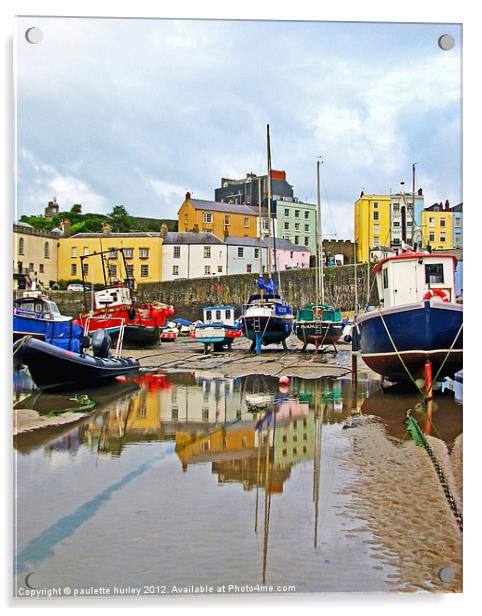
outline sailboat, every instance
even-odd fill
[[[317,214],[316,218],[317,228],[317,250],[315,266],[316,288],[316,303],[309,303],[297,311],[294,330],[299,340],[303,342],[302,351],[305,351],[308,344],[314,344],[316,353],[321,344],[322,351],[324,344],[332,344],[336,352],[335,344],[342,334],[345,324],[342,320],[341,311],[325,303],[323,260],[322,245],[321,214],[320,187],[320,177],[319,172],[320,162],[318,159],[317,164]]]
[[[268,241],[268,283],[265,282],[263,277],[262,256],[260,260],[260,272],[257,282],[260,292],[250,296],[240,318],[243,334],[252,341],[250,351],[261,352],[262,346],[281,343],[284,350],[287,350],[286,339],[291,334],[293,322],[293,315],[291,307],[285,302],[280,292],[275,290],[275,284],[272,277],[271,229],[272,225],[271,214],[271,159],[269,125],[267,125],[267,147],[268,169],[267,185],[268,189],[268,218],[269,222]],[[262,237],[261,200],[260,185],[258,181],[258,197],[260,213],[260,255],[262,255]]]

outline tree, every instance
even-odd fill
[[[81,214],[82,205],[80,204],[74,204],[71,209],[70,212],[76,214]]]
[[[118,206],[114,206],[111,213],[107,216],[111,219],[112,229],[115,232],[127,232],[131,230],[133,221],[131,215],[130,217],[124,205],[120,205]]]

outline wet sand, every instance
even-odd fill
[[[32,409],[14,409],[13,414],[13,435],[15,436],[29,432],[50,428],[54,428],[68,424],[72,424],[86,417],[89,413],[66,412],[52,417],[42,416],[36,411]]]
[[[457,525],[431,461],[424,449],[411,442],[397,443],[388,439],[383,425],[377,421],[343,431],[343,437],[351,440],[351,453],[343,459],[343,464],[357,471],[357,479],[343,492],[352,496],[343,514],[353,521],[353,528],[348,531],[349,536],[369,530],[375,538],[366,541],[374,551],[372,555],[376,567],[390,565],[398,569],[398,574],[391,574],[391,579],[387,581],[395,591],[462,592],[462,535]],[[461,500],[462,434],[457,439],[451,455],[444,442],[431,436],[427,439],[441,464],[460,509]],[[442,567],[451,567],[455,574],[454,582],[447,584],[439,580],[439,572]]]

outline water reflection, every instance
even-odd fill
[[[77,457],[82,465],[87,457],[110,464],[124,462],[125,476],[112,479],[101,499],[95,500],[94,515],[100,515],[100,505],[130,482],[129,455],[138,455],[144,445],[167,442],[180,475],[177,486],[182,486],[181,478],[199,480],[199,470],[208,467],[207,482],[198,486],[199,492],[211,490],[207,484],[217,484],[239,506],[237,494],[249,494],[249,524],[253,537],[262,537],[262,545],[254,544],[259,556],[257,570],[263,583],[270,579],[276,561],[270,562],[270,528],[272,516],[281,513],[284,500],[295,511],[308,489],[310,521],[304,530],[308,533],[311,554],[320,559],[320,531],[328,531],[320,522],[320,506],[326,518],[326,504],[333,495],[325,494],[320,505],[320,483],[330,480],[322,467],[324,431],[355,413],[378,415],[384,422],[390,437],[407,440],[404,422],[406,409],[419,401],[412,393],[397,389],[381,390],[379,382],[363,377],[354,388],[350,379],[291,379],[288,385],[280,385],[277,378],[257,375],[239,378],[224,378],[202,371],[147,375],[91,393],[97,404],[97,411],[75,427],[17,436],[15,448],[26,457],[39,451],[52,468],[62,466],[54,463]],[[436,396],[431,408],[420,410],[419,424],[427,430],[449,443],[461,432],[461,409],[450,394]],[[20,401],[18,407],[37,409],[40,414],[68,404],[67,398],[37,392]],[[294,477],[310,477],[302,492],[290,491]],[[158,458],[153,458],[135,468],[136,478],[148,471]],[[28,563],[29,554],[38,553],[38,535],[31,541],[24,560]],[[42,558],[54,558],[53,551],[41,548]],[[186,508],[186,501],[172,502],[173,509]],[[288,542],[291,551],[302,548]],[[20,510],[20,516],[29,516],[26,510]],[[19,473],[18,481],[21,488],[23,476]],[[56,533],[47,528],[49,537]],[[83,518],[73,517],[76,523]]]

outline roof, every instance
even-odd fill
[[[308,246],[301,246],[293,243],[289,240],[285,239],[276,238],[276,241],[273,240],[272,243],[273,248],[285,250],[304,252],[310,252]]]
[[[243,204],[237,204],[223,203],[205,200],[195,199],[188,199],[195,209],[210,211],[214,211],[230,213],[234,213],[244,215],[248,215],[252,216],[257,214],[251,209],[247,206]]]
[[[463,202],[460,203],[454,206],[450,207],[450,211],[455,212],[463,212]]]
[[[79,238],[107,238],[141,237],[145,237],[160,238],[160,232],[134,232],[118,233],[110,232],[108,233],[78,233],[69,237],[68,239]]]
[[[251,246],[256,248],[260,248],[260,242],[259,238],[246,237],[230,236],[226,236],[225,243],[229,246]],[[264,239],[262,242],[263,247],[267,249],[267,243]]]
[[[167,232],[164,238],[164,245],[197,244],[222,244],[223,242],[218,237],[211,233],[195,232]]]
[[[441,253],[415,252],[407,252],[405,253],[401,253],[395,256],[388,257],[378,262],[372,269],[372,273],[375,273],[381,270],[383,264],[394,261],[406,260],[410,260],[422,258],[452,258],[456,263],[457,259],[454,254]]]
[[[223,305],[221,306],[209,306],[203,307],[202,311],[213,310],[219,310],[217,309],[224,310],[235,310],[235,307],[230,305]]]

